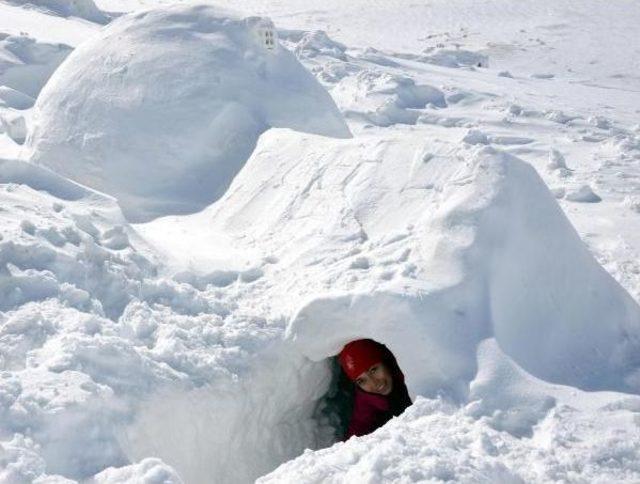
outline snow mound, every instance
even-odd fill
[[[346,46],[331,39],[324,31],[319,30],[311,32],[295,31],[283,31],[288,40],[296,42],[295,53],[299,58],[313,58],[319,56],[328,56],[343,61],[347,61],[346,50]]]
[[[24,143],[27,131],[25,117],[15,110],[11,109],[0,113],[0,134],[5,132],[11,140],[18,145]]]
[[[570,201],[582,203],[596,203],[601,201],[603,199],[597,195],[589,185],[583,185],[571,191],[566,194],[565,199]]]
[[[247,369],[237,374],[241,391],[220,389],[225,398],[206,392],[162,392],[146,401],[132,427],[126,453],[133,461],[152,454],[161,457],[189,481],[220,469],[224,479],[246,479],[277,461],[296,449],[320,447],[327,430],[314,416],[313,407],[328,389],[331,375],[327,361],[348,341],[365,336],[384,342],[396,355],[412,395],[437,396],[465,405],[477,400],[472,417],[488,421],[477,425],[516,436],[530,435],[535,427],[559,406],[546,385],[550,382],[588,390],[638,391],[638,349],[640,345],[640,308],[593,258],[534,169],[517,158],[489,147],[464,144],[449,146],[409,133],[385,135],[364,133],[356,140],[337,141],[273,129],[262,136],[254,153],[221,200],[197,215],[162,218],[136,228],[149,242],[166,255],[166,264],[178,274],[189,273],[212,292],[220,267],[210,254],[242,249],[255,258],[245,264],[260,269],[260,277],[247,285],[238,278],[248,309],[260,308],[272,333],[260,346],[253,345],[257,332],[243,345],[252,357]],[[491,370],[492,375],[512,374],[522,383],[494,401],[475,351],[486,338],[493,338],[511,370]],[[223,428],[222,434],[237,436],[232,443],[197,431],[201,428]],[[236,470],[241,449],[254,458],[242,477]],[[265,388],[258,384],[266,366],[275,369]],[[517,399],[527,382],[536,383],[526,399]],[[253,413],[254,402],[260,402],[260,422]]]
[[[110,468],[106,469],[95,476],[92,482],[96,484],[132,483],[151,484],[182,484],[183,480],[178,475],[175,470],[158,459],[154,458],[147,458],[135,464],[119,468]]]
[[[429,107],[443,108],[447,106],[443,92],[433,86],[417,84],[414,80],[407,76],[384,73],[366,69],[356,75],[347,77],[337,84],[332,93],[340,107],[347,117],[363,120],[378,126],[384,127],[399,123],[404,124],[416,124],[424,108]]]
[[[396,174],[395,179],[404,189],[405,196],[391,196],[394,175],[368,174],[378,182],[369,182],[361,171],[348,199],[369,242],[396,234],[403,242],[395,244],[395,256],[388,263],[376,262],[377,256],[359,250],[347,276],[379,270],[379,283],[366,285],[332,283],[333,290],[308,302],[290,323],[286,337],[308,357],[317,361],[336,353],[346,341],[367,336],[386,343],[397,355],[411,391],[428,396],[446,388],[459,398],[467,398],[469,378],[476,372],[473,350],[482,337],[493,336],[505,353],[532,375],[545,380],[591,390],[639,391],[634,379],[640,331],[640,308],[593,258],[534,169],[518,159],[489,147],[470,147],[449,156],[426,161],[416,156],[411,183]],[[384,183],[388,189],[378,192],[370,183]],[[409,200],[408,187],[423,195]],[[401,217],[395,207],[402,207],[407,216]],[[464,162],[454,163],[451,156],[462,158]],[[400,261],[401,272],[393,266]]]
[[[505,353],[531,374],[545,380],[591,390],[639,391],[631,376],[638,361],[634,353],[640,345],[640,309],[623,288],[598,264],[565,216],[550,191],[532,167],[513,156],[490,147],[469,145],[443,146],[436,140],[425,141],[418,135],[407,134],[339,143],[318,138],[305,142],[281,132],[265,138],[224,198],[206,210],[182,220],[174,216],[140,228],[157,247],[167,246],[188,234],[193,244],[206,247],[213,234],[225,234],[235,247],[246,247],[278,262],[273,269],[263,263],[264,278],[272,282],[271,296],[294,316],[287,329],[287,340],[315,362],[337,353],[345,342],[362,336],[385,342],[397,354],[412,392],[429,396],[445,387],[465,399],[469,380],[475,373],[473,350],[482,338],[493,335]],[[207,274],[207,262],[195,253],[177,250],[178,266]]]
[[[187,6],[179,5],[160,10],[151,10],[122,17],[111,23],[98,35],[76,49],[54,74],[38,97],[35,108],[34,127],[27,140],[31,160],[82,184],[116,197],[129,221],[145,221],[161,215],[197,212],[220,197],[250,155],[260,134],[270,127],[281,127],[340,138],[350,137],[350,132],[328,93],[289,51],[279,46],[272,22],[265,18],[244,16],[205,5]]]
[[[64,17],[77,17],[101,24],[106,24],[111,19],[97,7],[93,0],[7,0],[8,3],[29,8],[34,8],[41,10],[45,13],[52,13]]]
[[[0,107],[7,107],[19,110],[27,109],[33,105],[35,101],[32,97],[6,86],[0,86]]]
[[[10,35],[0,32],[0,84],[31,97],[35,98],[55,70],[73,49],[65,44],[53,44],[41,42],[27,35]],[[10,106],[18,109],[23,109],[27,103],[21,100],[18,106]],[[26,107],[31,107],[34,101],[30,102]]]

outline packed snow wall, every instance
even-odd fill
[[[483,337],[495,335],[502,348],[524,368],[540,378],[590,389],[638,390],[624,378],[633,367],[640,317],[638,306],[593,258],[534,169],[519,159],[491,148],[463,144],[443,149],[437,140],[422,140],[416,135],[395,136],[369,143],[365,134],[357,141],[333,142],[317,138],[293,155],[294,134],[279,133],[261,143],[238,182],[220,202],[192,218],[225,234],[241,234],[251,248],[258,247],[288,268],[281,281],[273,281],[273,289],[288,309],[298,313],[287,329],[288,340],[314,361],[335,354],[347,340],[365,335],[392,344],[396,334],[398,348],[412,347],[411,341],[425,342],[434,361],[412,356],[404,364],[424,368],[407,377],[419,394],[434,388],[421,382],[433,379],[426,375],[440,365],[434,360],[465,362],[464,354]],[[463,364],[466,370],[443,371],[439,383],[457,381],[450,377],[475,371]],[[168,219],[156,225],[168,230],[177,220]],[[287,172],[287,180],[282,184],[279,172]]]
[[[250,482],[279,464],[296,457],[306,448],[321,448],[329,446],[337,440],[334,430],[327,422],[318,421],[316,409],[329,387],[330,375],[327,364],[310,362],[284,346],[274,345],[268,349],[255,349],[255,353],[244,362],[245,368],[232,375],[222,367],[209,384],[199,387],[170,385],[157,391],[149,398],[141,401],[134,421],[119,433],[119,443],[131,461],[137,461],[149,456],[158,456],[177,469],[184,482],[192,483],[218,482]]]
[[[112,22],[97,35],[76,48],[55,72],[37,98],[33,126],[28,136],[25,152],[32,162],[44,165],[77,182],[115,197],[129,220],[138,222],[169,214],[197,212],[219,198],[250,155],[260,134],[271,127],[283,127],[330,136],[349,137],[350,132],[329,94],[288,50],[279,45],[275,28],[268,18],[250,17],[205,5],[185,6],[179,5],[124,16]]]
[[[593,258],[533,168],[514,157],[484,147],[463,164],[458,166],[449,159],[429,162],[423,170],[424,181],[443,176],[443,186],[429,189],[439,191],[438,202],[425,210],[412,229],[420,259],[412,286],[398,280],[371,290],[330,294],[312,299],[298,313],[287,329],[287,338],[307,356],[316,361],[338,352],[346,341],[368,336],[386,343],[397,352],[400,365],[406,369],[408,383],[414,394],[431,395],[449,388],[459,399],[467,396],[469,378],[475,375],[475,348],[481,339],[494,336],[502,349],[528,372],[544,380],[591,390],[639,391],[633,372],[638,362],[637,350],[640,313],[636,303]],[[381,215],[373,212],[360,221],[366,227],[368,218],[375,224]]]

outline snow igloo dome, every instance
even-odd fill
[[[329,94],[289,51],[279,45],[273,23],[267,18],[245,16],[207,5],[176,6],[145,11],[119,18],[73,52],[53,75],[37,99],[33,127],[25,144],[31,160],[79,183],[115,197],[130,221],[147,221],[162,215],[194,213],[220,198],[252,152],[261,133],[272,127],[288,128],[308,133],[343,138],[352,136]]]

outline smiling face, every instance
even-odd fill
[[[380,362],[373,365],[366,371],[360,374],[354,382],[363,390],[369,393],[384,395],[389,395],[393,389],[393,381],[392,374],[384,363]]]

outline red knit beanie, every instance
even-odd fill
[[[353,381],[357,379],[359,375],[366,371],[372,366],[383,361],[385,354],[381,345],[370,339],[363,339],[350,342],[343,348],[338,357],[340,365],[349,378]]]

